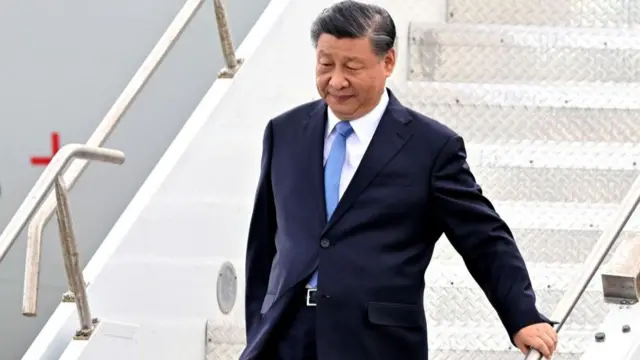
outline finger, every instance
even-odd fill
[[[553,341],[556,345],[557,347],[558,339],[558,334],[553,327],[549,326],[545,332],[546,334],[550,336]]]
[[[536,337],[529,340],[530,342],[531,347],[532,347],[539,351],[542,355],[548,359],[551,355],[551,353],[549,349],[544,340],[539,337]]]
[[[553,344],[554,345],[549,348],[551,348],[551,352],[554,353],[557,351],[558,345],[558,334],[553,327],[549,326],[547,326],[543,331],[546,337],[547,337],[551,340]]]
[[[539,336],[544,342],[547,346],[550,351],[551,355],[552,354],[555,352],[556,348],[556,343],[553,339],[552,336],[546,333],[543,333],[539,334]]]
[[[525,355],[527,355],[529,351],[529,347],[523,344],[518,344],[517,346],[520,351]]]

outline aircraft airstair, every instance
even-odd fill
[[[447,124],[466,138],[470,165],[480,185],[513,230],[532,277],[541,311],[560,323],[560,343],[555,360],[640,359],[640,280],[640,218],[634,211],[640,199],[640,1],[634,0],[375,0],[391,12],[399,29],[399,64],[388,85],[404,104]],[[243,262],[247,228],[259,167],[262,133],[268,119],[290,107],[316,98],[313,76],[314,57],[306,30],[318,12],[335,1],[273,0],[236,53],[231,45],[220,0],[214,1],[228,64],[83,272],[78,272],[66,193],[86,165],[86,160],[74,160],[68,170],[64,166],[75,157],[121,163],[125,154],[100,147],[122,114],[204,0],[189,0],[115,106],[122,111],[107,119],[87,145],[69,145],[55,157],[0,238],[0,260],[31,218],[23,313],[33,315],[36,309],[38,257],[42,225],[57,210],[71,290],[22,359],[180,359],[236,359],[244,346]],[[431,360],[502,360],[526,358],[512,346],[494,311],[445,237],[439,243],[426,277],[425,306],[427,313]],[[525,359],[540,359],[536,351]]]

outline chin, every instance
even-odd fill
[[[341,104],[337,102],[333,101],[326,102],[332,110],[337,113],[344,114],[348,114],[352,112],[353,110],[351,106],[348,106],[344,104]]]

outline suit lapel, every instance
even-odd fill
[[[326,223],[326,211],[324,191],[324,169],[323,165],[325,132],[326,124],[326,104],[321,99],[313,108],[304,126],[304,139],[306,143],[305,147],[309,149],[306,159],[308,166],[308,180],[310,196],[313,200],[312,207],[318,212],[314,215],[317,216],[323,228]]]
[[[371,141],[351,181],[336,208],[331,218],[324,229],[323,235],[333,226],[334,226],[351,206],[357,198],[368,186],[375,177],[382,169],[401,149],[404,145],[412,136],[410,129],[411,118],[406,110],[389,90],[389,103],[383,115]],[[323,177],[322,168],[320,168],[320,183],[323,184]],[[322,199],[324,199],[323,185],[321,186]],[[324,200],[322,203],[324,208]]]

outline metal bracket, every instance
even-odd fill
[[[640,236],[622,240],[602,274],[602,283],[605,302],[616,304],[636,304],[640,299]]]

